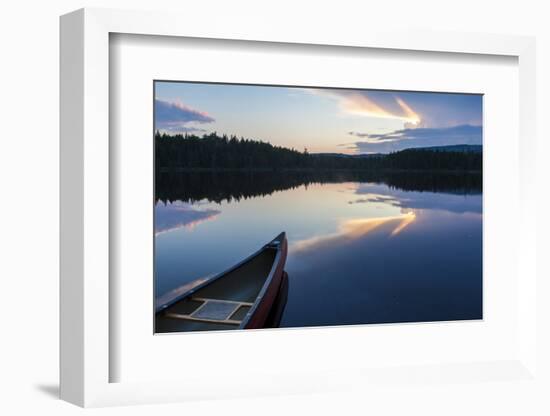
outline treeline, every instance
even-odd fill
[[[157,132],[155,136],[156,156],[156,166],[161,168],[238,169],[256,169],[260,168],[279,169],[307,166],[308,155],[294,150],[272,145],[270,143],[224,135],[220,136],[215,133],[205,135],[201,137],[194,135],[173,135],[161,134]]]
[[[155,137],[155,160],[157,169],[165,171],[190,170],[280,170],[289,169],[332,170],[336,169],[351,170],[455,170],[482,171],[482,154],[473,152],[454,152],[422,149],[422,150],[409,149],[384,155],[368,156],[353,156],[326,154],[309,154],[306,149],[302,152],[278,146],[265,142],[212,133],[201,137],[194,135],[169,135],[156,132]]]

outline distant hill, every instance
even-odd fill
[[[374,153],[354,154],[332,153],[311,153],[311,155],[321,157],[337,157],[353,159],[372,158],[382,157],[386,155],[385,154],[379,153]]]
[[[459,145],[433,146],[429,147],[423,147],[413,148],[413,150],[427,150],[431,151],[454,152],[465,152],[482,153],[482,145],[473,145],[461,144]]]
[[[444,152],[455,152],[464,153],[468,152],[477,153],[482,153],[482,145],[474,145],[461,144],[457,145],[433,146],[428,147],[424,147],[406,148],[399,151],[420,150]],[[386,156],[388,154],[380,153],[368,153],[354,154],[332,153],[313,153],[313,155],[320,156],[332,157],[353,158],[377,158]]]

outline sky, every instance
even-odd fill
[[[213,132],[269,142],[273,144],[302,151],[306,149],[311,153],[345,153],[350,154],[387,153],[408,148],[463,144],[482,144],[482,95],[443,93],[346,89],[315,88],[156,81],[155,86],[155,129],[170,134],[185,133],[201,135]]]

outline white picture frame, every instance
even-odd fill
[[[519,195],[520,213],[517,244],[518,270],[522,272],[517,296],[519,353],[504,362],[486,362],[458,365],[449,363],[418,370],[415,377],[429,381],[440,375],[472,383],[479,382],[472,374],[489,367],[519,381],[528,379],[537,382],[536,338],[536,218],[529,213],[537,211],[534,184],[535,166],[535,43],[534,38],[500,35],[363,30],[356,32],[333,34],[318,31],[280,30],[277,24],[234,30],[230,23],[206,29],[199,20],[186,19],[186,25],[181,24],[183,17],[176,14],[92,9],[83,9],[61,17],[61,340],[61,398],[81,406],[98,406],[191,400],[195,398],[232,397],[278,393],[320,392],[341,388],[343,380],[351,380],[358,386],[407,378],[411,374],[406,370],[383,368],[366,373],[345,368],[334,370],[330,381],[316,382],[316,373],[294,374],[284,368],[279,375],[264,381],[239,382],[227,389],[222,382],[213,383],[204,377],[194,377],[192,382],[111,382],[109,369],[114,357],[110,348],[110,310],[113,306],[109,278],[113,260],[110,256],[110,172],[113,168],[109,153],[109,96],[109,36],[115,33],[142,35],[275,42],[286,44],[329,45],[336,47],[374,48],[459,54],[505,55],[518,58],[519,86],[520,188]]]

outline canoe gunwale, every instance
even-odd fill
[[[270,271],[268,276],[265,281],[262,287],[245,317],[242,321],[239,329],[244,329],[258,308],[261,301],[265,295],[267,291],[271,285],[278,268],[280,262],[283,255],[283,246],[286,240],[286,233],[283,232],[279,235],[273,240],[265,246],[262,249],[271,248],[269,247],[275,240],[279,239],[279,243],[277,249],[276,247],[277,252],[275,257]]]

